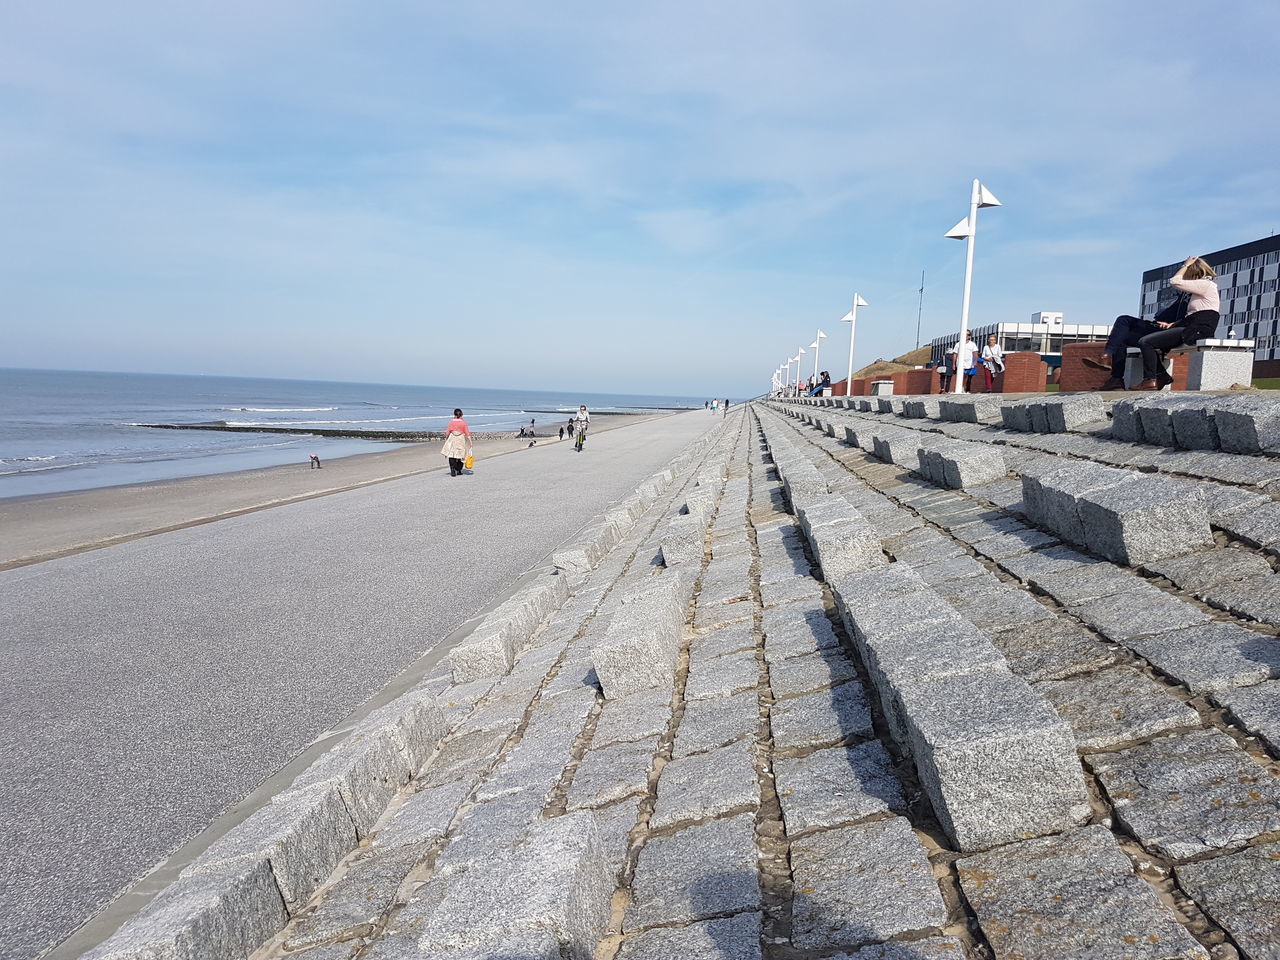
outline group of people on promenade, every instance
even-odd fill
[[[965,341],[953,345],[937,368],[941,377],[940,392],[945,393],[951,392],[955,377],[963,371],[962,392],[971,393],[973,379],[980,367],[983,373],[986,391],[991,393],[995,384],[995,378],[1005,370],[1004,352],[996,335],[990,335],[985,345],[979,350],[972,333],[968,332]]]
[[[713,414],[727,411],[730,405],[730,401],[726,398],[722,400],[717,398],[708,401],[704,401],[704,408]]]
[[[453,418],[447,425],[441,453],[448,461],[451,477],[459,476],[472,465],[474,457],[474,444],[472,434],[460,408],[454,408]],[[583,440],[590,422],[590,412],[584,403],[567,422],[569,437],[573,437],[576,432]],[[521,426],[518,434],[521,438],[534,435],[535,419],[531,419],[528,427]],[[565,425],[559,428],[560,439],[564,438],[566,431]]]

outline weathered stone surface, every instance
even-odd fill
[[[753,809],[759,804],[759,786],[754,764],[754,745],[748,742],[733,744],[704,753],[675,759],[663,769],[658,782],[656,806],[650,820],[650,828],[656,829],[687,821],[703,820],[746,809]]]
[[[1273,575],[1270,566],[1262,556],[1237,549],[1208,550],[1165,559],[1144,565],[1147,569],[1168,579],[1181,589],[1195,593],[1220,583],[1255,577],[1263,577]]]
[[[775,697],[781,699],[805,694],[840,684],[855,677],[856,672],[852,664],[839,648],[829,648],[812,654],[774,661],[769,667],[770,687]]]
[[[674,742],[673,756],[679,757],[701,752],[747,737],[754,738],[760,725],[760,710],[758,692],[753,689],[729,697],[688,702]]]
[[[800,950],[858,946],[910,932],[931,930],[945,925],[947,914],[924,849],[905,818],[898,817],[816,833],[792,842],[791,852],[795,886],[792,941]]]
[[[807,830],[850,823],[875,814],[905,810],[905,800],[888,754],[879,742],[873,741],[852,747],[837,747],[818,751],[806,757],[775,759],[774,766],[777,790],[788,835],[793,837]]]
[[[473,782],[490,763],[509,735],[508,731],[500,730],[480,730],[451,737],[442,744],[440,750],[420,778],[424,787],[434,787],[457,781]]]
[[[1253,686],[1217,692],[1212,696],[1215,702],[1230,712],[1238,724],[1250,733],[1261,738],[1275,752],[1280,752],[1280,681],[1269,681]]]
[[[684,693],[687,700],[694,700],[724,697],[744,690],[756,688],[759,681],[759,664],[754,650],[748,650],[707,661],[702,661],[689,671]]]
[[[850,682],[829,690],[780,701],[772,707],[770,719],[775,749],[792,749],[841,743],[853,738],[866,738],[873,734],[871,714],[865,691],[858,682]]]
[[[629,833],[636,825],[639,815],[640,798],[630,798],[617,804],[593,810],[601,838],[602,846],[612,874],[616,877],[625,862],[630,842]]]
[[[1217,406],[1214,417],[1222,449],[1230,452],[1248,454],[1280,452],[1280,408],[1271,397],[1239,397],[1226,399]]]
[[[1059,603],[1068,606],[1105,597],[1121,594],[1131,598],[1166,596],[1154,585],[1109,563],[1095,563],[1053,569],[1043,572],[1034,572],[1027,575],[1027,582],[1036,589],[1047,594]]]
[[[636,741],[619,743],[590,750],[584,755],[575,772],[568,794],[568,810],[602,806],[632,795],[643,793],[647,789],[648,776],[658,745],[658,737],[650,737]]]
[[[1097,560],[1066,546],[1053,547],[1027,554],[1013,556],[1000,561],[1000,566],[1012,575],[1024,582],[1029,582],[1032,578],[1050,573],[1098,564]]]
[[[608,921],[614,878],[610,875],[593,814],[583,812],[532,824],[514,849],[494,851],[490,860],[436,882],[445,884],[441,898],[423,921],[420,945],[427,953],[474,946],[499,935],[549,933],[557,938],[566,956],[579,960],[590,960]]]
[[[902,942],[892,942],[868,946],[851,953],[843,953],[830,958],[830,960],[962,960],[965,956],[964,948],[958,940],[950,937],[931,937],[925,939]]]
[[[670,690],[657,688],[638,692],[629,696],[604,702],[592,740],[593,748],[612,744],[644,739],[664,733],[670,723],[672,712],[672,695]]]
[[[915,567],[915,572],[925,584],[933,586],[950,581],[961,580],[988,575],[988,571],[978,560],[966,555],[962,555]]]
[[[1058,617],[1051,620],[1021,625],[990,633],[991,641],[1006,659],[1012,672],[1029,681],[1055,680],[1108,666],[1116,661],[1116,652],[1068,618]]]
[[[1101,749],[1181,727],[1197,727],[1200,722],[1198,713],[1191,707],[1171,695],[1166,688],[1130,667],[1120,665],[1081,677],[1040,683],[1035,687],[1072,726],[1078,746],[1085,749]]]
[[[1054,831],[1082,822],[1090,813],[1072,731],[1046,701],[1021,680],[997,669],[979,673],[947,676],[898,691],[920,780],[945,830],[961,850],[974,850]]]
[[[706,516],[691,514],[674,517],[669,521],[663,534],[660,546],[663,563],[668,566],[701,560],[705,551],[706,525]]]
[[[1280,624],[1280,578],[1273,574],[1217,584],[1204,590],[1202,594],[1207,602],[1227,610],[1236,615],[1275,626]]]
[[[670,688],[674,682],[676,661],[679,654],[680,637],[671,635],[658,624],[649,625],[640,620],[629,619],[624,623],[615,618],[608,629],[607,636],[591,648],[592,662],[606,698],[613,699],[651,688]]]
[[[726,918],[707,920],[683,927],[654,929],[624,940],[618,955],[618,960],[719,960],[758,960],[762,957],[761,946],[761,915],[757,911]]]
[[[470,790],[470,783],[455,782],[446,785],[422,790],[410,797],[396,812],[393,818],[378,831],[372,845],[377,848],[390,848],[405,845],[423,845],[443,837],[459,806]]]
[[[691,669],[696,667],[699,663],[743,650],[756,648],[759,643],[753,623],[740,623],[730,626],[726,626],[707,634],[695,637],[690,642],[689,653]]]
[[[1028,592],[1015,585],[1006,584],[988,575],[979,580],[969,581],[954,581],[939,587],[939,592],[959,614],[989,633],[1018,625],[1050,621],[1056,618],[1055,612]]]
[[[1097,553],[1116,562],[1133,566],[1213,545],[1204,493],[1195,485],[1162,477],[1136,476],[1101,489],[1086,489],[1078,497],[1079,516],[1085,535],[1079,541]]]
[[[1231,738],[1217,730],[1204,730],[1155,741],[1113,753],[1090,756],[1088,761],[1112,800],[1117,817],[1144,845],[1171,858],[1182,859],[1213,851],[1236,848],[1261,834],[1280,829],[1280,791],[1270,774],[1239,748]]]
[[[105,942],[85,955],[85,960],[147,960],[152,957],[191,960],[248,955],[283,928],[289,917],[269,864],[264,860],[243,860],[230,863],[221,870],[181,876]]]
[[[1175,678],[1197,693],[1251,685],[1280,677],[1280,639],[1228,623],[1206,623],[1201,625],[1161,633],[1129,642],[1129,646],[1163,672]]]
[[[424,850],[407,847],[366,852],[347,863],[344,874],[326,890],[320,903],[297,923],[285,944],[290,950],[323,944],[339,936],[368,936],[374,932],[375,925],[395,900],[398,888],[415,864],[425,856]]]
[[[1205,960],[1209,956],[1157,899],[1152,887],[1134,874],[1131,863],[1106,828],[1090,826],[1051,837],[1028,840],[958,861],[959,880],[986,936],[998,956],[1066,960]]]
[[[1068,603],[1069,611],[1088,625],[1113,641],[1125,642],[1139,636],[1187,627],[1208,622],[1211,616],[1194,605],[1167,594],[1144,591],[1138,594],[1121,593],[1085,601]]]
[[[788,578],[767,583],[762,582],[760,589],[763,606],[770,607],[802,600],[821,600],[823,593],[821,582],[808,576],[788,577]],[[753,612],[748,605],[746,612],[748,616]]]
[[[688,922],[726,913],[759,910],[761,902],[753,814],[745,814],[691,827],[668,836],[650,838],[640,854],[632,885],[632,902],[624,916],[623,932],[632,932],[665,923]]]
[[[1177,867],[1176,873],[1179,884],[1210,916],[1229,932],[1248,957],[1258,960],[1278,960],[1280,956],[1280,843],[1270,843],[1247,849],[1237,854]]]
[[[765,610],[762,620],[762,630],[764,634],[764,653],[766,660],[771,663],[776,660],[813,653],[819,650],[838,646],[839,642],[824,608],[821,603],[806,601]]]

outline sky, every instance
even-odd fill
[[[860,293],[856,365],[914,348],[923,269],[922,343],[959,328],[965,245],[942,235],[967,213],[971,179],[979,177],[1004,205],[981,211],[976,243],[971,322],[1026,321],[1036,310],[1062,310],[1068,323],[1104,323],[1137,309],[1142,270],[1269,235],[1279,229],[1280,7],[1274,0],[1079,2],[646,2],[337,3],[326,0],[88,3],[11,0],[0,7],[0,366],[210,374],[748,398],[766,391],[774,369],[825,330],[821,365],[839,379],[847,364],[849,299]]]

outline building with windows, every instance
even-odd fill
[[[1027,351],[1039,353],[1052,367],[1061,363],[1062,344],[1085,341],[1105,340],[1110,333],[1111,325],[1066,324],[1063,313],[1042,311],[1032,315],[1030,323],[1000,322],[972,327],[975,342],[980,346],[985,345],[989,336],[995,333],[1005,353]],[[936,364],[945,358],[947,351],[958,343],[958,331],[930,341],[931,361]]]
[[[1280,271],[1280,237],[1274,236],[1203,255],[1216,272],[1221,302],[1221,316],[1217,337],[1256,340],[1255,361],[1280,361],[1280,292],[1277,288]],[[1169,285],[1169,279],[1182,264],[1178,262],[1145,271],[1142,277],[1140,316],[1148,320],[1174,299],[1175,293]]]

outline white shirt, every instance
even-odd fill
[[[975,365],[975,357],[978,351],[977,345],[972,340],[968,340],[958,345],[958,365],[960,370],[967,370]]]
[[[988,344],[983,347],[981,355],[984,361],[989,360],[993,362],[997,367],[1003,367],[1003,350],[998,344],[994,346]]]
[[[590,415],[588,410],[584,408],[575,413],[575,419],[590,423]]]

